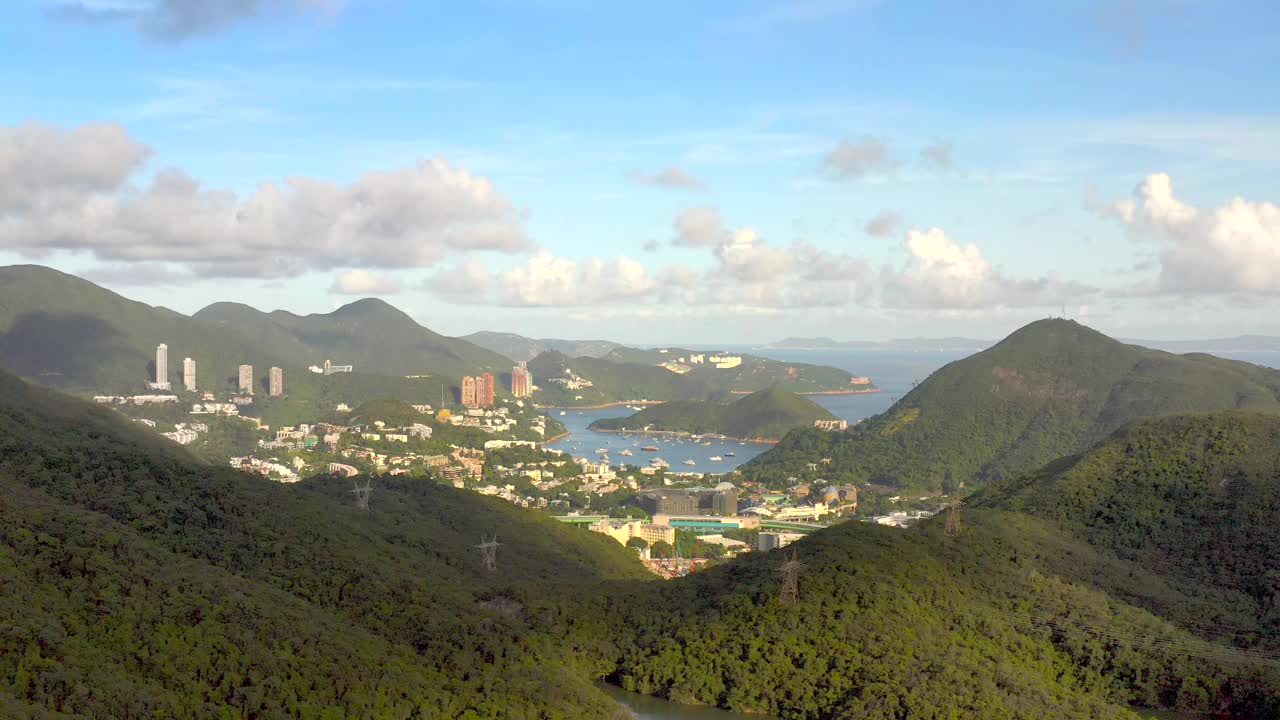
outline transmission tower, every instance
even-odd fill
[[[502,544],[497,541],[496,533],[490,540],[482,536],[482,542],[474,547],[481,551],[481,562],[484,569],[489,572],[496,572],[497,567],[496,552],[497,548]]]
[[[777,570],[782,577],[782,583],[780,593],[780,599],[785,604],[794,604],[798,602],[799,590],[799,575],[805,565],[797,559],[794,549]]]
[[[958,499],[949,503],[946,507],[948,514],[947,521],[944,532],[946,537],[954,538],[959,536],[963,530],[961,524],[960,511],[960,507],[965,504],[963,500]]]
[[[370,498],[373,488],[371,479],[366,478],[362,480],[355,480],[353,489],[351,491],[355,497],[355,502],[357,509],[364,511],[368,511]]]

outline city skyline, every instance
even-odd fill
[[[1280,53],[1271,36],[1280,8],[1265,2],[1067,0],[993,11],[931,3],[848,0],[751,1],[729,9],[660,2],[635,10],[575,2],[441,7],[356,0],[310,4],[210,1],[207,15],[160,1],[29,0],[0,9],[0,55],[14,71],[0,75],[0,146],[10,149],[0,169],[0,263],[41,262],[184,314],[230,298],[270,311],[326,312],[358,296],[388,297],[428,328],[457,337],[478,330],[512,331],[535,337],[605,338],[633,344],[760,343],[789,335],[866,339],[921,336],[999,337],[1033,319],[1062,313],[1116,336],[1170,339],[1280,332],[1280,209],[1274,179],[1279,168],[1280,100],[1264,91]]]

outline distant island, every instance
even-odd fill
[[[610,432],[669,433],[697,435],[719,435],[738,440],[764,442],[776,442],[794,428],[813,427],[818,423],[830,429],[843,429],[845,423],[812,400],[773,386],[727,403],[704,400],[674,401],[648,407],[628,417],[596,420],[589,427],[593,430]]]

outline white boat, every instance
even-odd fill
[[[623,456],[632,456],[633,452],[629,449],[623,449],[619,454]]]
[[[566,414],[566,412],[562,410],[559,413],[560,416],[565,416]]]
[[[721,461],[723,458],[720,456],[712,456],[708,459],[711,461]]]
[[[651,459],[649,464],[654,467],[669,467],[669,464],[660,457],[656,457]]]
[[[607,454],[609,451],[605,448],[597,448],[594,452],[599,455]]]
[[[736,453],[731,451],[727,452],[725,452],[724,456],[727,457],[736,457]]]
[[[692,466],[697,465],[695,461],[691,459],[687,459],[683,461],[683,464],[690,466]]]

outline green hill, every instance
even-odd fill
[[[499,384],[508,388],[512,363],[508,358],[458,338],[446,337],[421,326],[408,315],[381,300],[369,298],[350,303],[330,313],[301,316],[280,310],[266,313],[238,303],[216,303],[196,312],[194,318],[226,327],[251,340],[253,344],[279,356],[291,358],[298,365],[321,364],[328,358],[335,364],[352,365],[361,372],[395,376],[431,374],[451,378],[488,371],[506,378]]]
[[[802,427],[812,427],[815,420],[833,420],[835,416],[811,400],[775,387],[759,391],[727,403],[708,401],[671,401],[646,408],[628,417],[595,420],[589,428],[597,430],[615,430],[677,432],[700,434],[720,434],[736,439],[759,440],[776,440],[791,430]]]
[[[724,353],[676,348],[646,349],[619,347],[604,355],[604,359],[624,364],[659,366],[665,364],[682,370],[684,377],[707,385],[714,391],[724,393],[749,393],[775,386],[794,393],[808,393],[873,391],[877,388],[871,383],[853,384],[854,375],[838,368],[803,363],[786,362],[740,353]],[[710,362],[710,357],[724,355],[740,358],[741,363],[733,367],[717,367]],[[692,357],[702,356],[702,362],[693,362]]]
[[[852,521],[815,534],[792,546],[804,566],[799,575],[799,602],[782,603],[778,569],[787,551],[754,554],[682,580],[645,587],[615,620],[620,638],[614,680],[634,690],[786,718],[1130,718],[1129,706],[1172,709],[1191,717],[1271,718],[1280,713],[1280,642],[1273,611],[1280,557],[1274,528],[1280,519],[1280,417],[1233,413],[1152,420],[1124,428],[1093,451],[988,489],[963,510],[958,537],[947,537],[942,516],[905,531]]]
[[[984,483],[1026,472],[1055,458],[1081,451],[1132,419],[1183,412],[1241,409],[1280,413],[1280,372],[1246,363],[1201,354],[1179,355],[1126,345],[1070,320],[1043,320],[1028,325],[991,348],[941,368],[887,410],[839,435],[799,430],[742,469],[747,476],[771,482],[785,482],[788,476],[805,477],[807,464],[828,456],[833,462],[823,468],[824,477],[857,482],[869,481],[903,487],[955,489],[961,483]]]
[[[612,541],[495,500],[422,480],[377,478],[369,512],[353,508],[350,480],[322,477],[288,486],[195,462],[184,450],[128,423],[118,414],[0,374],[0,615],[0,707],[27,715],[128,718],[159,717],[500,717],[609,718],[616,708],[590,685],[589,678],[605,671],[605,653],[592,619],[566,614],[558,597],[597,594],[599,582],[647,577],[631,554]],[[485,572],[473,546],[482,535],[500,532],[499,574]]]
[[[481,331],[460,337],[461,339],[500,354],[514,361],[527,361],[546,351],[560,352],[572,357],[600,357],[621,346],[617,343],[603,340],[567,340],[543,338],[539,339],[529,338],[513,333]]]
[[[547,351],[527,363],[538,389],[533,398],[542,405],[578,407],[609,403],[645,400],[709,399],[715,393],[710,386],[698,379],[686,377],[652,365],[620,363],[598,358],[582,357],[571,358],[560,352]],[[592,384],[586,387],[569,387],[562,380],[584,379]]]

